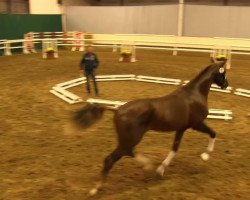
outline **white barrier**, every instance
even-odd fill
[[[232,111],[230,110],[213,109],[212,109],[209,109],[209,113],[207,117],[207,118],[212,119],[218,119],[231,120],[232,118]]]
[[[133,74],[128,74],[126,75],[100,75],[96,76],[96,81],[123,81],[132,80],[145,82],[156,83],[165,84],[176,85],[180,85],[182,80],[178,79],[165,78],[157,77],[145,76],[139,75],[137,76]],[[66,89],[85,83],[86,83],[86,79],[85,77],[81,77],[81,78],[74,79],[72,80],[57,84],[54,88],[60,88],[64,90],[63,93],[60,89],[58,90],[52,89],[56,94],[59,97],[63,96],[64,101],[65,100],[65,96],[69,96]],[[213,84],[211,88],[211,90],[225,93],[231,93],[232,89],[231,87],[226,88],[228,89],[223,90],[218,87],[218,86]],[[74,100],[76,99],[72,99],[68,101],[70,102],[69,103],[79,102]],[[190,81],[184,81],[184,85]]]
[[[86,83],[86,79],[85,77],[81,77],[81,78],[74,79],[72,80],[57,84],[58,85],[54,86],[50,92],[63,100],[71,104],[78,103],[83,101],[80,97],[66,90],[67,89],[81,84]],[[99,81],[118,81],[131,80],[135,80],[135,75],[131,74],[127,75],[102,75],[96,76],[96,80]]]
[[[234,94],[246,97],[250,97],[250,90],[243,89],[241,88],[237,88],[234,93]]]
[[[127,74],[129,75],[97,75],[96,77],[96,81],[118,81],[131,80],[135,80],[136,75],[132,74]],[[65,89],[79,85],[86,82],[86,78],[84,77],[79,78],[75,79],[65,82],[55,85],[61,87]]]
[[[215,84],[212,84],[210,89],[211,91],[215,91],[225,93],[231,93],[233,89],[233,88],[229,86],[225,89],[221,89],[220,87]],[[185,80],[184,82],[183,80],[183,85],[186,85],[189,81],[190,80]]]
[[[70,104],[78,103],[83,101],[80,97],[68,91],[63,88],[59,87],[53,87],[52,90],[49,91],[52,93],[63,100],[69,103]]]
[[[181,81],[180,79],[173,79],[156,77],[146,76],[139,75],[137,76],[133,74],[128,74],[130,75],[108,75],[96,76],[96,80],[99,81],[111,81],[132,80],[159,83],[176,85],[180,85]],[[68,81],[58,84],[49,91],[58,97],[71,104],[78,103],[83,101],[80,97],[66,90],[67,89],[81,84],[86,82],[86,78],[84,77],[80,77],[82,78],[79,78]],[[207,118],[212,119],[218,119],[231,120],[232,118],[232,111],[230,110],[213,109],[209,109],[209,113],[207,117]],[[86,102],[93,104],[101,104],[106,106],[111,109],[116,109],[120,106],[125,104],[126,102],[119,101],[115,101],[100,99],[95,99],[91,98],[86,100]],[[186,84],[189,81],[185,81]]]
[[[84,77],[80,77],[82,78],[79,78],[68,81],[58,84],[56,86],[64,88],[64,89],[68,89],[68,88],[76,86],[82,84],[86,82],[86,78]]]
[[[232,118],[232,111],[230,110],[213,109],[209,109],[209,113],[207,117],[209,119],[218,119],[231,120]],[[100,104],[112,109],[116,109],[120,106],[125,104],[128,102],[114,101],[110,100],[96,99],[91,98],[86,100],[86,102],[93,104]]]
[[[181,84],[181,80],[179,79],[175,79],[165,78],[157,77],[145,76],[139,75],[137,76],[136,77],[136,81],[148,82],[155,83],[168,84],[175,85],[179,85]]]
[[[134,80],[136,79],[136,75],[132,74],[127,74],[129,75],[97,75],[96,78],[97,81],[119,81],[130,80]]]
[[[106,100],[100,99],[96,99],[90,98],[85,101],[92,104],[101,104],[113,109],[116,109],[120,106],[125,104],[127,102],[116,101]]]

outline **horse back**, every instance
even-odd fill
[[[115,124],[117,124],[128,127],[132,127],[135,126],[147,129],[159,131],[172,131],[189,128],[202,121],[206,118],[207,114],[207,109],[206,102],[203,97],[186,90],[182,87],[177,90],[169,94],[169,95],[158,98],[146,99],[137,100],[129,102],[119,108],[115,114]]]

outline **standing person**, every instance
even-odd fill
[[[99,93],[98,88],[95,77],[95,71],[97,68],[99,64],[99,61],[97,56],[93,51],[93,47],[87,47],[86,52],[83,56],[83,57],[80,64],[80,71],[81,69],[86,77],[86,88],[89,95],[91,93],[90,84],[90,78],[92,79],[94,84],[95,94],[98,96]]]

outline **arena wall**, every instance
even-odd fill
[[[242,38],[250,38],[250,7],[236,6],[217,6],[187,5],[185,6],[184,29],[184,35],[188,36],[205,37],[221,37]]]
[[[102,7],[88,6],[66,6],[67,30],[70,31],[76,30],[97,33],[131,34],[152,34],[173,35],[177,35],[178,9],[178,5],[162,5],[160,6],[106,6]],[[184,36],[209,37],[217,37],[250,38],[250,29],[248,28],[250,25],[250,7],[234,6],[218,6],[196,5],[185,5],[184,14]]]
[[[61,15],[35,15],[17,14],[13,15],[5,14],[0,14],[1,29],[0,34],[0,39],[20,39],[24,37],[23,35],[28,32],[35,32],[52,31],[50,32],[57,31],[62,31],[62,28]]]
[[[158,34],[177,35],[177,29],[178,5],[165,5],[163,6],[135,6],[113,7],[100,7],[72,6],[66,7],[67,31],[72,31],[76,30],[81,31],[86,31],[96,33],[137,34],[143,33],[144,34]]]

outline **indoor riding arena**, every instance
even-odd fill
[[[0,64],[1,68],[0,119],[0,200],[77,200],[88,199],[111,200],[246,200],[250,198],[250,54],[250,2],[242,0],[178,0],[168,0],[164,1],[150,0],[135,1],[131,0],[101,0],[97,1],[79,0],[44,0],[40,2],[33,0],[12,0],[8,1],[0,0]],[[103,161],[117,147],[118,139],[115,113],[127,113],[126,102],[137,100],[148,101],[172,94],[178,95],[180,91],[206,72],[205,67],[219,65],[223,63],[223,74],[229,85],[223,88],[212,80],[208,92],[208,113],[204,122],[217,133],[214,147],[211,151],[211,139],[208,135],[188,127],[180,143],[180,148],[171,162],[172,145],[175,145],[175,133],[180,130],[160,131],[148,128],[143,138],[134,149],[135,155],[142,155],[144,159],[126,155],[114,164],[105,181],[100,183],[100,176],[107,160]],[[106,109],[102,118],[88,128],[82,128],[75,123],[76,113],[89,106]],[[99,60],[92,70],[99,90],[96,94],[94,88],[94,80],[90,79],[90,94],[87,89],[87,66],[94,60],[83,61],[90,54]],[[177,117],[173,120],[182,119],[182,112],[172,103],[171,108]],[[165,117],[169,112],[159,105],[159,109]],[[194,101],[197,91],[186,95]],[[158,166],[164,166],[165,170],[164,174],[159,174]],[[124,122],[127,115],[123,114],[120,123]],[[150,168],[143,165],[150,159]],[[131,111],[133,117],[139,113]],[[184,97],[181,102],[188,101]]]

